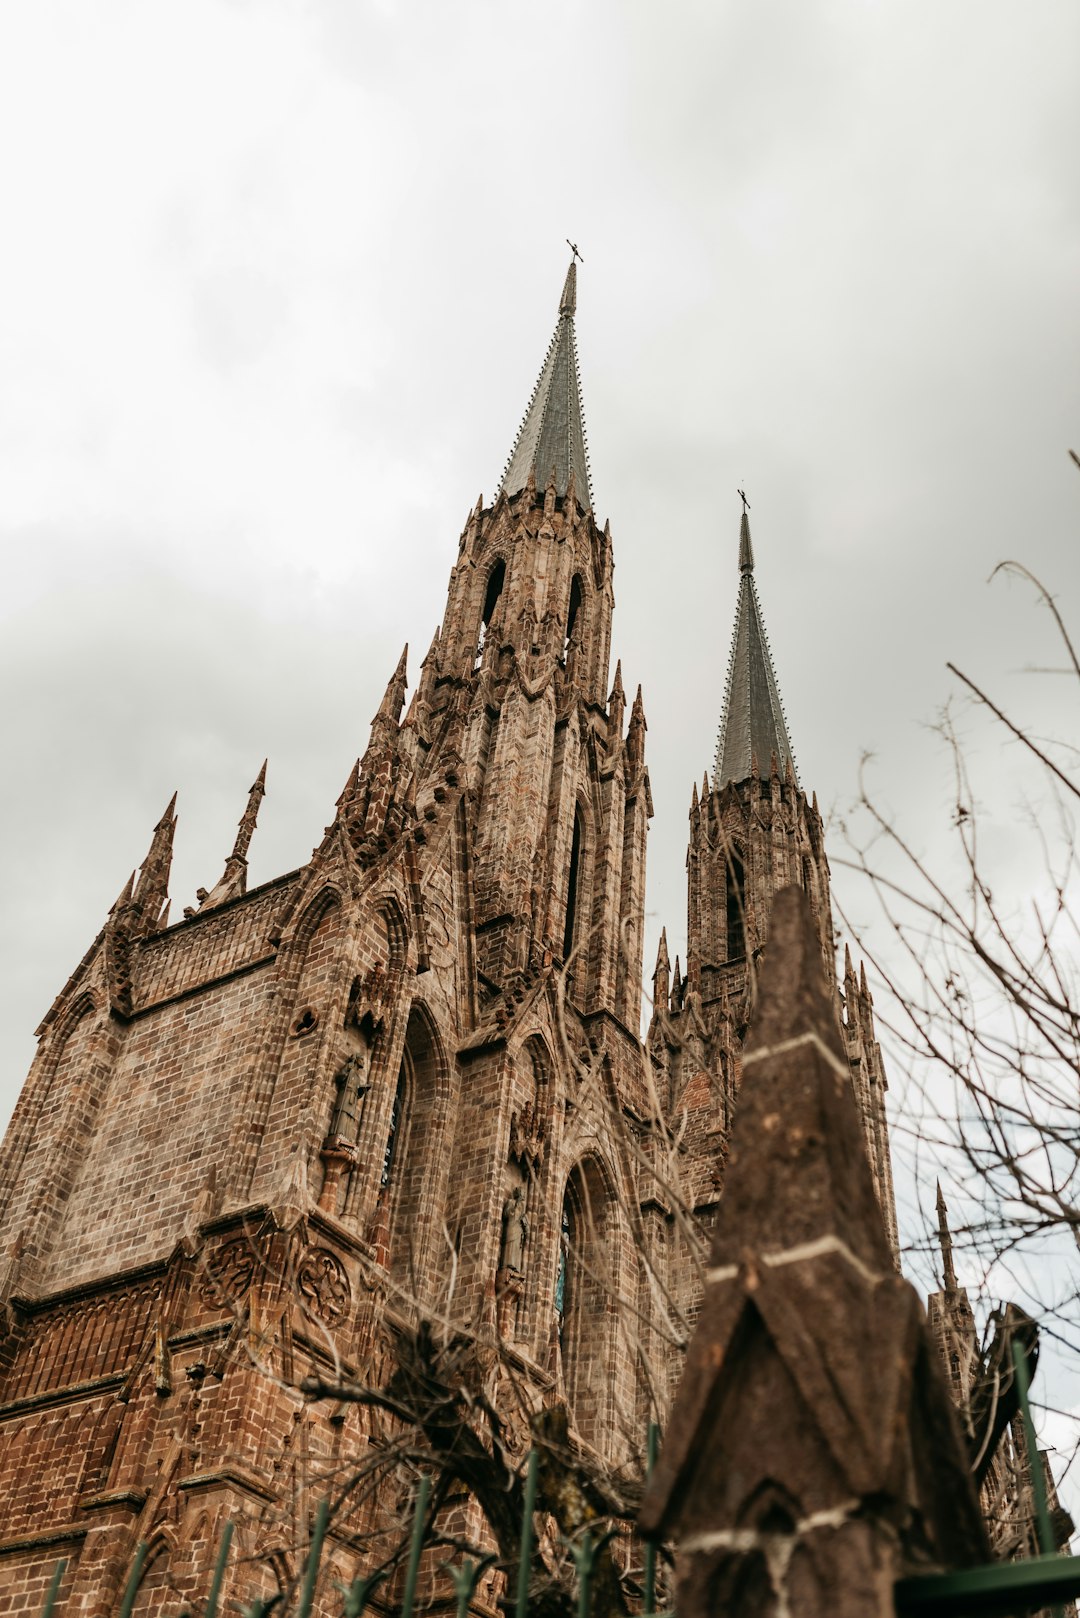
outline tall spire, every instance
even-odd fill
[[[746,509],[741,515],[739,551],[740,588],[729,662],[723,715],[716,749],[713,790],[718,792],[729,782],[739,782],[751,776],[755,767],[768,774],[774,757],[781,777],[786,777],[789,765],[796,780],[794,762],[760,606],[753,579],[754,560]]]
[[[574,325],[576,305],[576,261],[570,262],[560,302],[558,321],[539,377],[499,487],[509,496],[524,489],[533,475],[538,490],[546,489],[553,475],[557,495],[566,495],[572,477],[577,498],[587,510],[593,505],[582,406]]]
[[[938,1223],[939,1240],[943,1262],[944,1285],[946,1292],[955,1292],[957,1288],[957,1281],[954,1264],[952,1238],[948,1223],[947,1208],[939,1180],[936,1189],[936,1208]]]

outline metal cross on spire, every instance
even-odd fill
[[[743,489],[739,488],[737,492],[742,502],[744,514],[750,509],[747,495]]]
[[[575,261],[585,262],[577,246],[567,238],[566,241],[571,248]]]

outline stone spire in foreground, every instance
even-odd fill
[[[560,301],[559,318],[539,377],[499,487],[509,497],[525,488],[532,476],[538,489],[544,491],[553,477],[557,495],[566,496],[572,479],[577,500],[586,511],[593,507],[574,329],[576,305],[576,261],[571,261]]]
[[[768,776],[774,758],[782,780],[790,773],[797,782],[795,765],[753,575],[754,561],[748,518],[745,508],[741,516],[739,553],[740,587],[728,669],[724,707],[716,750],[713,789],[719,793],[727,783],[747,780],[755,769]]]
[[[987,1547],[957,1422],[917,1294],[894,1270],[822,962],[820,939],[805,893],[789,886],[774,899],[758,1006],[742,1062],[743,1077],[701,1311],[661,1454],[639,1516],[642,1531],[678,1542],[677,1610],[685,1618],[725,1611],[749,1618],[782,1611],[796,1618],[892,1618],[894,1580],[910,1572],[970,1565],[986,1559]]]

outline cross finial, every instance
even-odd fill
[[[749,510],[749,504],[747,496],[744,490],[740,488],[737,492],[742,502],[744,513]]]
[[[567,238],[566,241],[571,248],[575,261],[579,261],[584,262],[583,258],[577,246]]]

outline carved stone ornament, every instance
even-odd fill
[[[545,1135],[543,1119],[537,1116],[537,1110],[531,1101],[526,1103],[520,1113],[516,1112],[512,1115],[510,1129],[510,1154],[524,1164],[529,1164],[536,1168],[543,1163],[545,1151]]]
[[[297,1286],[302,1303],[307,1312],[328,1326],[335,1326],[347,1315],[351,1302],[351,1291],[345,1270],[335,1255],[326,1248],[316,1248],[309,1251],[301,1261],[297,1274]]]
[[[199,1286],[199,1297],[206,1306],[215,1307],[240,1301],[249,1289],[254,1278],[257,1260],[255,1251],[249,1239],[242,1236],[224,1244],[209,1256]]]

